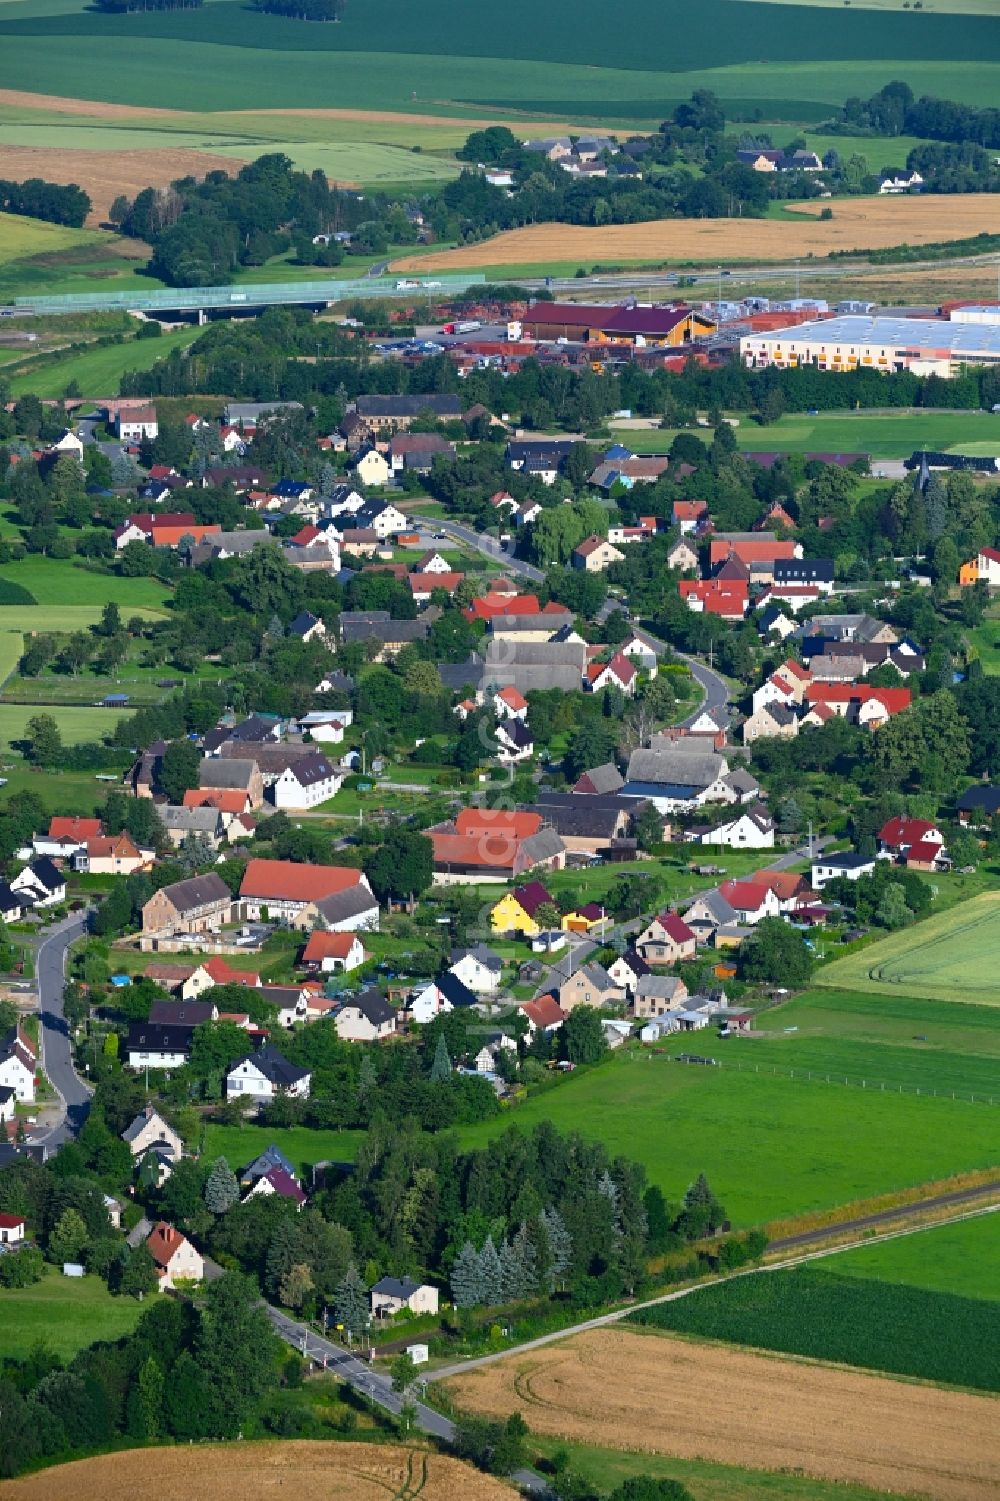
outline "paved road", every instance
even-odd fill
[[[270,1305],[265,1305],[265,1310],[275,1330],[283,1340],[302,1355],[320,1364],[387,1411],[398,1416],[404,1400],[401,1394],[394,1391],[387,1376],[373,1370],[366,1360],[359,1358],[336,1343],[322,1336]],[[420,1400],[414,1402],[417,1426],[423,1431],[447,1443],[454,1443],[456,1427],[453,1421]],[[512,1477],[523,1491],[541,1495],[548,1489],[543,1477],[530,1470],[521,1470]]]
[[[40,1004],[42,1060],[46,1074],[60,1098],[61,1112],[56,1124],[32,1140],[53,1150],[78,1132],[89,1110],[91,1088],[75,1073],[71,1040],[63,1009],[66,957],[68,947],[86,931],[86,916],[74,915],[60,923],[43,938],[36,955],[36,971]]]

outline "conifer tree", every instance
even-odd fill
[[[204,1194],[206,1206],[213,1214],[220,1215],[225,1213],[239,1200],[239,1184],[225,1157],[219,1157],[215,1162],[205,1183]]]
[[[492,1237],[488,1236],[482,1248],[479,1259],[479,1270],[481,1282],[481,1292],[482,1302],[488,1306],[499,1304],[503,1296],[502,1273],[500,1259]]]
[[[345,1276],[335,1291],[334,1307],[337,1320],[345,1329],[351,1337],[360,1337],[368,1327],[370,1320],[370,1314],[368,1292],[353,1262],[348,1267]]]
[[[480,1268],[480,1257],[471,1242],[466,1241],[454,1263],[450,1280],[453,1300],[457,1308],[467,1308],[477,1306],[483,1302],[483,1286]]]
[[[447,1082],[452,1073],[452,1065],[443,1032],[439,1036],[430,1073],[430,1082],[437,1084]]]

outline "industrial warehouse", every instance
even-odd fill
[[[541,301],[531,305],[521,321],[523,337],[540,341],[605,342],[633,343],[638,346],[662,345],[676,347],[708,337],[716,332],[716,322],[711,316],[682,304],[658,305],[647,304],[593,305],[547,302]]]
[[[950,319],[841,315],[740,338],[740,355],[749,368],[792,368],[809,364],[828,371],[876,370],[884,373],[908,371],[918,375],[951,378],[960,374],[963,366],[1000,363],[1000,321],[971,321],[972,309],[961,309]]]

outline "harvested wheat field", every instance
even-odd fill
[[[62,1465],[16,1480],[0,1483],[1,1501],[62,1501],[71,1494],[77,1501],[131,1501],[151,1488],[160,1494],[185,1496],[185,1501],[266,1501],[281,1496],[293,1501],[385,1501],[386,1497],[421,1496],[422,1501],[513,1501],[510,1487],[455,1460],[431,1452],[376,1444],[299,1441],[149,1449],[121,1452]]]
[[[449,1393],[464,1409],[500,1417],[518,1409],[533,1431],[593,1445],[772,1470],[788,1469],[823,1478],[949,1501],[993,1501],[1000,1492],[1000,1403],[991,1398],[913,1384],[841,1368],[769,1356],[729,1347],[607,1327],[462,1374],[446,1383]]]
[[[15,181],[37,176],[62,183],[74,182],[88,193],[92,201],[92,210],[86,222],[95,228],[107,219],[111,204],[120,193],[133,198],[147,186],[160,187],[188,174],[201,177],[211,170],[222,170],[233,175],[243,164],[232,157],[191,149],[143,149],[117,152],[56,147],[3,146],[4,171]]]
[[[446,252],[401,258],[392,263],[392,271],[462,270],[485,266],[578,262],[582,264],[670,261],[753,262],[811,255],[823,256],[832,251],[860,251],[904,244],[918,245],[970,237],[982,232],[1000,233],[1000,195],[971,194],[925,198],[887,197],[836,200],[832,205],[817,201],[789,206],[802,218],[777,220],[674,219],[635,224],[594,227],[548,223],[505,232],[491,239]],[[820,221],[818,217],[824,207],[833,207],[833,220]]]

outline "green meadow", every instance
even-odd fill
[[[39,1342],[67,1361],[84,1347],[100,1340],[115,1340],[133,1329],[147,1305],[133,1298],[112,1296],[101,1279],[91,1274],[81,1279],[63,1277],[54,1267],[47,1267],[43,1281],[25,1289],[0,1289],[0,1358],[27,1358]]]
[[[202,1155],[211,1160],[223,1155],[237,1174],[270,1145],[276,1145],[286,1156],[307,1183],[314,1167],[325,1161],[353,1161],[365,1137],[362,1131],[313,1130],[303,1127],[278,1128],[248,1125],[228,1126],[209,1124],[205,1130]]]
[[[988,892],[931,917],[913,929],[894,933],[820,969],[816,976],[817,984],[871,992],[877,995],[890,995],[895,991],[927,999],[1000,1007],[1000,925],[997,920],[998,894]]]
[[[165,332],[160,338],[140,340],[133,339],[124,343],[59,355],[42,355],[25,361],[10,379],[11,394],[16,397],[29,392],[44,398],[61,397],[72,382],[88,396],[105,397],[118,395],[122,376],[128,371],[145,371],[174,351],[188,348],[202,332],[196,325]]]
[[[0,84],[34,92],[202,110],[207,97],[222,110],[298,107],[404,109],[410,113],[555,112],[593,119],[655,118],[694,87],[713,87],[730,104],[761,108],[764,119],[820,119],[849,93],[871,93],[891,78],[905,77],[916,91],[987,103],[997,95],[996,27],[993,17],[751,5],[742,0],[625,0],[612,27],[600,0],[581,0],[568,26],[563,8],[513,0],[501,13],[434,0],[417,10],[400,0],[373,0],[366,6],[349,5],[338,25],[311,24],[249,12],[236,0],[219,0],[198,10],[108,16],[81,9],[71,0],[7,0],[0,13]]]
[[[882,1241],[863,1248],[839,1254],[823,1264],[839,1276],[889,1282],[938,1293],[948,1293],[1000,1303],[1000,1214],[990,1213],[970,1219]]]
[[[6,750],[24,738],[27,723],[34,716],[42,713],[49,714],[55,719],[64,743],[69,745],[98,741],[111,732],[118,721],[127,711],[97,707],[30,705],[0,703],[0,749]]]
[[[576,1130],[604,1141],[610,1150],[642,1161],[650,1180],[675,1202],[699,1172],[705,1171],[735,1225],[764,1223],[856,1201],[992,1165],[1000,1161],[1000,1107],[791,1079],[762,1070],[761,1074],[678,1064],[661,1054],[628,1049],[490,1122],[461,1129],[460,1140],[467,1146],[480,1144],[513,1122],[527,1129],[545,1118],[564,1131]],[[691,1052],[703,1052],[700,1036],[687,1041]]]
[[[1000,413],[914,409],[890,414],[859,412],[794,413],[785,415],[770,425],[760,426],[743,414],[735,431],[738,446],[743,452],[803,452],[864,453],[876,458],[904,458],[921,449],[975,452],[977,444],[990,453],[1000,452]],[[667,452],[676,434],[675,430],[653,430],[621,434],[622,440],[637,451],[647,453]],[[711,441],[711,432],[693,434]]]
[[[133,609],[161,612],[170,593],[163,584],[151,578],[131,578],[94,571],[72,560],[58,560],[36,555],[29,555],[18,562],[0,565],[0,581],[19,585],[31,595],[37,605],[46,607],[44,613],[36,615],[32,605],[0,605],[0,629],[19,629],[27,631],[56,631],[69,630],[96,623],[102,606],[109,600],[117,602],[123,610]],[[75,612],[82,606],[90,607],[91,614],[85,619]]]

